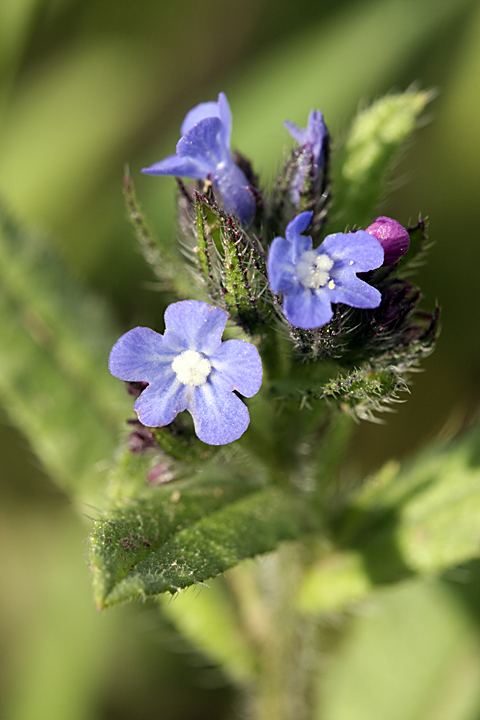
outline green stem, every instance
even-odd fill
[[[319,627],[315,619],[299,614],[297,607],[295,589],[300,582],[308,551],[302,543],[284,545],[255,568],[256,592],[252,592],[251,581],[245,585],[245,572],[252,574],[245,568],[241,576],[235,571],[228,578],[240,610],[241,623],[255,650],[258,674],[251,695],[250,717],[256,720],[314,720],[317,694],[319,651]]]

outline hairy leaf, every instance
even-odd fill
[[[118,422],[126,413],[127,401],[118,385],[107,371],[106,358],[115,338],[110,319],[101,302],[84,291],[55,256],[41,240],[22,232],[2,213],[0,229],[0,320],[3,335],[0,347],[0,398],[11,418],[25,434],[47,470],[64,487],[87,494],[100,486],[99,468],[111,456],[116,444]]]
[[[316,521],[309,504],[294,494],[271,488],[252,492],[254,486],[243,481],[201,482],[197,479],[184,485],[180,483],[158,489],[147,496],[123,503],[95,523],[91,539],[91,563],[94,574],[94,588],[96,604],[101,608],[136,597],[143,597],[168,591],[172,593],[220,574],[243,559],[273,550],[283,540],[295,539],[315,526]]]

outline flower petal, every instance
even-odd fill
[[[332,277],[334,277],[336,285],[334,289],[329,291],[329,296],[332,303],[344,303],[353,307],[366,309],[379,307],[381,300],[381,295],[380,291],[360,279],[354,274],[342,278],[341,282],[337,280],[332,272]]]
[[[296,244],[301,233],[302,233],[309,227],[313,214],[312,210],[298,214],[287,226],[286,231],[286,239]]]
[[[181,135],[185,135],[193,126],[202,120],[212,117],[217,117],[221,120],[222,126],[222,134],[225,146],[230,148],[230,141],[232,125],[232,116],[229,104],[225,94],[221,91],[218,96],[218,101],[200,103],[187,113],[181,126]]]
[[[141,423],[149,427],[158,427],[168,425],[174,420],[178,413],[186,409],[188,402],[188,391],[190,387],[184,385],[178,381],[172,369],[170,375],[161,379],[157,378],[154,384],[149,385],[142,393],[136,401],[134,405],[135,410]]]
[[[187,177],[194,179],[204,179],[213,171],[213,165],[200,157],[195,158],[185,157],[181,157],[177,155],[171,155],[154,164],[147,168],[142,169],[141,172],[145,174]]]
[[[216,351],[221,342],[227,319],[227,313],[221,309],[212,306],[202,301],[188,300],[170,304],[165,311],[165,322],[166,330],[164,335],[165,343],[177,352],[182,352],[188,349],[210,355]]]
[[[212,382],[207,382],[203,385],[196,387],[188,408],[192,415],[195,427],[195,431],[200,440],[211,445],[220,445],[227,444],[236,440],[243,434],[249,425],[250,419],[247,407],[235,394],[227,392]]]
[[[211,117],[220,117],[220,111],[219,104],[213,100],[208,102],[204,102],[199,104],[190,110],[186,115],[182,123],[180,130],[180,134],[183,136],[196,124],[203,119]]]
[[[307,236],[300,234],[307,229],[310,224],[313,214],[310,210],[302,213],[297,216],[287,225],[286,232],[286,239],[293,243],[293,261],[295,265],[303,253],[308,250],[312,250],[312,240],[310,236]]]
[[[315,291],[305,288],[300,284],[293,286],[289,293],[285,298],[283,308],[284,314],[291,325],[304,329],[311,329],[325,325],[330,321],[333,315],[329,291],[324,288]]]
[[[261,359],[257,349],[253,344],[242,340],[233,339],[222,343],[218,349],[210,358],[212,369],[212,383],[217,387],[221,387],[230,392],[235,390],[247,397],[252,397],[258,392],[261,386],[263,373]]]
[[[136,327],[125,334],[116,342],[111,351],[109,359],[109,369],[112,375],[122,380],[132,382],[153,382],[174,373],[170,367],[175,355],[165,342],[164,337],[149,328],[141,327]]]
[[[269,284],[273,293],[284,292],[288,292],[289,290],[296,281],[295,270],[295,264],[293,259],[294,251],[293,244],[282,237],[277,237],[272,242],[270,246],[267,262],[267,268]]]
[[[309,115],[306,134],[307,132],[308,142],[311,144],[313,152],[315,164],[319,165],[324,141],[327,132],[326,126],[324,122],[322,111],[316,111],[312,109]]]
[[[255,198],[248,184],[248,180],[242,170],[231,160],[221,168],[221,172],[217,169],[213,176],[214,181],[220,192],[227,211],[234,213],[245,226],[252,220],[256,210],[256,203]]]
[[[288,120],[284,121],[284,126],[290,134],[293,139],[299,144],[302,145],[306,144],[308,137],[307,130],[300,128],[292,122]]]
[[[320,247],[324,253],[325,252],[335,261],[342,261],[347,264],[353,273],[364,272],[378,268],[383,264],[384,256],[384,251],[379,241],[371,235],[365,231],[360,230],[352,233],[337,233],[327,236]]]
[[[223,128],[223,134],[226,146],[230,149],[230,145],[232,126],[232,116],[231,109],[225,94],[221,91],[218,96],[218,100],[219,116],[222,122]]]
[[[213,173],[218,165],[229,157],[229,149],[225,145],[222,135],[222,121],[217,117],[210,117],[202,120],[193,126],[178,142],[176,148],[177,155],[199,160],[203,163],[211,168],[209,172]]]

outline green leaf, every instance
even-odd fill
[[[326,672],[318,681],[322,691],[318,693],[319,707],[313,717],[318,720],[368,720],[384,718],[390,720],[471,720],[478,718],[480,670],[480,652],[478,640],[478,626],[445,583],[433,580],[423,582],[416,580],[377,593],[364,610],[351,615],[346,633],[330,658]]]
[[[94,574],[94,593],[97,606],[102,607],[112,604],[110,597],[112,593],[121,593],[129,572],[143,560],[160,548],[175,534],[200,518],[213,512],[226,503],[253,491],[252,485],[242,480],[217,480],[197,478],[157,488],[145,489],[145,470],[148,459],[144,456],[132,456],[128,453],[125,457],[125,461],[120,467],[120,474],[130,479],[130,484],[124,489],[125,498],[118,501],[109,512],[95,522],[90,541],[90,556]],[[133,487],[135,475],[139,486],[143,485],[143,492]]]
[[[401,148],[414,132],[419,118],[433,97],[433,93],[425,91],[417,92],[410,90],[402,94],[394,94],[384,97],[362,112],[355,118],[343,148],[339,153],[335,161],[332,192],[334,200],[330,214],[337,229],[344,229],[346,225],[364,227],[374,219],[376,207],[384,194],[388,174]]]
[[[206,588],[196,588],[185,591],[172,598],[165,595],[161,596],[162,612],[167,615],[181,633],[185,637],[217,663],[236,682],[246,682],[255,677],[256,657],[241,627],[230,596],[221,577],[217,578]]]
[[[259,490],[244,480],[205,481],[196,480],[181,482],[151,491],[148,495],[120,504],[95,523],[91,539],[91,563],[94,573],[94,593],[97,606],[103,608],[125,600],[168,592],[172,593],[220,574],[243,559],[273,550],[283,540],[292,540],[316,526],[316,520],[310,505],[295,494],[272,488]]]
[[[479,557],[478,529],[480,525],[480,468],[477,455],[478,429],[446,449],[437,448],[422,456],[416,462],[401,468],[395,463],[389,463],[356,493],[347,507],[339,512],[332,529],[332,547],[322,552],[323,556],[307,574],[299,595],[300,606],[307,611],[338,609],[343,605],[367,595],[375,586],[392,583],[416,574],[429,575],[442,572],[451,567]]]
[[[306,573],[300,586],[298,594],[298,604],[301,611],[308,614],[337,612],[356,601],[365,599],[374,589],[374,585],[366,570],[364,561],[360,552],[352,551],[335,552],[330,551],[310,568]]]
[[[0,219],[0,323],[2,327],[2,342],[0,346],[0,398],[11,418],[25,434],[47,470],[60,485],[72,492],[79,492],[92,499],[100,487],[101,475],[100,469],[110,457],[116,445],[119,421],[127,414],[128,400],[121,387],[108,373],[107,357],[115,338],[108,315],[101,302],[85,292],[55,256],[40,239],[21,232],[2,212]]]

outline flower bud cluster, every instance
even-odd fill
[[[262,383],[262,362],[254,344],[241,340],[220,341],[228,317],[258,343],[271,376],[276,374],[275,354],[287,329],[293,361],[331,359],[347,368],[375,367],[381,389],[401,385],[381,374],[392,364],[407,370],[433,347],[439,316],[417,310],[421,292],[403,277],[412,237],[425,236],[425,223],[409,230],[393,219],[381,216],[364,229],[327,234],[330,187],[330,137],[321,112],[312,110],[305,129],[287,121],[285,125],[296,144],[271,194],[263,191],[249,162],[231,149],[232,116],[226,96],[221,92],[216,102],[201,103],[185,115],[175,153],[145,169],[145,174],[177,176],[179,187],[179,216],[184,244],[196,269],[200,288],[212,304],[187,299],[170,305],[165,315],[166,333],[160,336],[147,328],[135,328],[118,340],[110,356],[110,372],[129,383],[132,392],[138,393],[134,407],[142,424],[154,429],[170,426],[185,408],[191,413],[198,438],[209,445],[222,445],[238,439],[249,425],[249,412],[237,393],[249,398],[257,393]],[[135,433],[134,451],[158,442],[164,448],[173,442],[164,434]],[[362,398],[372,384],[358,386],[361,369],[350,380],[342,380],[341,387],[355,388]],[[410,254],[421,252],[423,245],[418,243]]]

